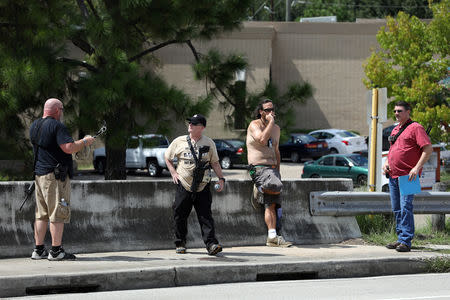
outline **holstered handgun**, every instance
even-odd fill
[[[55,179],[63,182],[65,181],[68,174],[68,167],[59,163],[58,163],[55,168],[54,171]]]

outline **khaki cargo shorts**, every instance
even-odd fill
[[[38,220],[45,220],[56,223],[69,223],[71,214],[70,205],[70,180],[67,176],[64,182],[55,179],[53,172],[48,174],[40,176],[35,176],[35,182],[36,186],[35,193],[36,201],[35,218]],[[65,199],[65,203],[60,200]]]

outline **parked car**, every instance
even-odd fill
[[[306,162],[303,169],[302,178],[351,178],[357,185],[366,185],[368,176],[368,159],[358,154],[329,154],[315,161]]]
[[[352,132],[346,130],[338,129],[324,129],[320,130],[316,130],[309,133],[309,134],[318,139],[322,140],[326,140],[330,149],[330,153],[348,154],[360,151],[367,150],[367,145],[364,137],[358,135]]]
[[[163,169],[167,168],[164,158],[164,154],[169,145],[169,141],[166,136],[155,134],[144,134],[146,135],[133,136],[129,138],[126,153],[126,167],[128,170],[147,169],[148,173],[151,177],[156,177],[161,175]],[[93,155],[93,162],[95,170],[100,173],[104,173],[106,165],[106,160],[105,147],[95,149]]]
[[[235,139],[214,139],[216,146],[222,169],[231,169],[234,165],[238,165],[247,164],[246,159],[244,153],[245,142],[241,140]]]
[[[329,153],[329,150],[327,142],[317,139],[310,135],[300,133],[290,134],[290,138],[288,142],[281,145],[279,145],[280,154],[282,159],[287,158],[294,162],[300,162],[302,159],[307,158],[317,159],[318,158]]]

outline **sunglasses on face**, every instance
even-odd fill
[[[262,110],[267,113],[271,112],[275,110],[274,108],[267,108]]]
[[[403,110],[394,110],[394,113],[399,113],[403,112]]]

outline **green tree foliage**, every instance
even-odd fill
[[[360,0],[356,2],[355,10],[357,18],[384,18],[388,16],[395,16],[401,11],[421,19],[427,19],[432,18],[432,12],[429,6],[428,0]]]
[[[169,130],[175,118],[182,119],[196,112],[207,113],[211,107],[211,97],[192,100],[180,90],[168,85],[147,67],[159,65],[152,54],[159,49],[174,44],[184,45],[192,49],[193,56],[197,55],[191,39],[209,39],[222,32],[238,28],[245,16],[249,0],[191,1],[169,0],[109,0],[45,1],[5,0],[0,3],[0,104],[2,108],[0,115],[1,131],[4,137],[12,134],[23,138],[24,118],[34,119],[46,98],[58,97],[64,101],[67,110],[76,114],[70,125],[79,128],[84,132],[93,132],[105,120],[108,127],[106,138],[107,168],[105,174],[106,179],[126,179],[125,164],[126,139],[129,135],[139,133],[145,128],[153,128],[161,133]],[[142,114],[146,118],[135,118]]]
[[[277,121],[283,130],[282,134],[286,135],[295,123],[295,119],[293,107],[297,104],[301,104],[305,103],[307,99],[313,95],[313,87],[308,83],[291,83],[285,94],[280,94],[279,90],[273,83],[267,82],[263,91],[252,93],[247,93],[245,89],[245,81],[236,81],[236,72],[244,69],[248,67],[248,62],[244,55],[232,54],[227,55],[221,54],[218,50],[214,49],[209,51],[206,55],[200,55],[197,64],[194,65],[194,71],[198,80],[205,80],[209,83],[208,94],[217,98],[225,114],[225,123],[229,128],[240,129],[245,129],[254,117],[254,110],[263,98],[270,98],[274,103],[277,110]]]
[[[318,0],[314,1],[306,1],[306,3],[300,3],[294,6],[293,12],[299,12],[302,14],[296,18],[298,19],[301,17],[307,17],[330,16],[336,16],[338,22],[344,22],[355,21],[355,8],[353,0]]]
[[[319,0],[313,1],[292,1],[291,19],[298,21],[301,17],[308,17],[327,16],[336,15],[339,22],[354,22],[356,18],[384,18],[388,16],[395,16],[401,11],[408,13],[422,19],[432,18],[432,12],[428,4],[428,0]]]
[[[388,17],[386,26],[381,29],[377,35],[380,49],[373,52],[364,66],[366,77],[363,81],[367,88],[382,87],[387,87],[389,96],[396,100],[391,102],[389,108],[392,108],[394,101],[405,100],[413,106],[412,118],[421,123],[425,128],[432,125],[431,136],[433,141],[449,140],[448,130],[442,130],[442,124],[448,124],[450,120],[449,93],[447,88],[438,82],[447,76],[447,69],[450,65],[449,61],[450,39],[450,0],[445,0],[440,3],[433,5],[433,20],[429,23],[420,21],[419,18],[400,12],[396,18]],[[391,116],[393,116],[392,109],[389,109]]]

